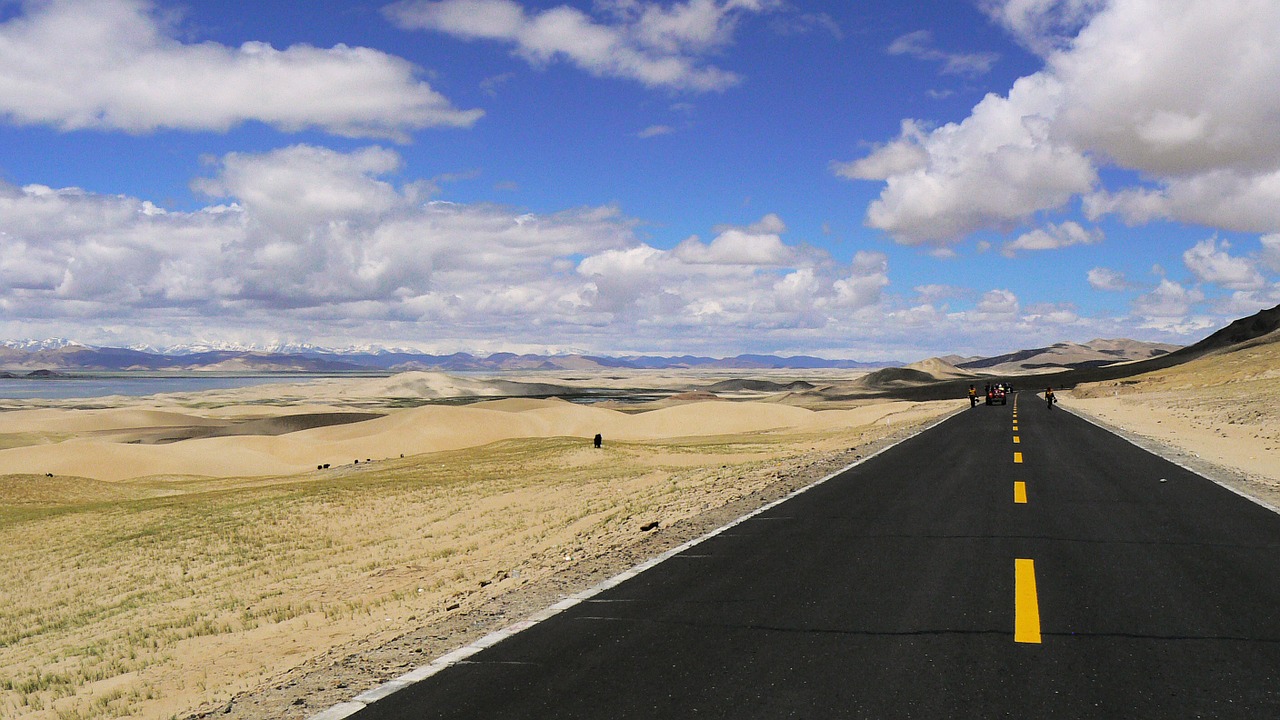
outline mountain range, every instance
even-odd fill
[[[606,357],[581,354],[551,355],[500,353],[483,356],[462,353],[435,355],[403,350],[362,350],[338,351],[315,348],[295,348],[282,352],[256,350],[210,349],[202,347],[172,348],[162,351],[90,346],[63,340],[13,341],[0,343],[0,369],[15,372],[46,370],[71,372],[169,371],[242,372],[376,372],[422,370],[467,371],[647,369],[705,368],[710,369],[810,369],[817,368],[862,369],[883,367],[886,363],[872,363],[805,356],[784,357],[750,354],[719,358],[686,355],[673,357],[655,356]]]
[[[638,355],[618,357],[583,354],[554,355],[498,353],[482,356],[465,353],[436,355],[407,350],[363,347],[337,350],[294,344],[261,349],[196,345],[154,349],[95,347],[64,339],[0,341],[0,370],[23,372],[46,370],[61,372],[181,371],[188,372],[307,372],[311,373],[390,372],[417,370],[460,371],[517,371],[540,370],[583,371],[617,369],[868,369],[901,366],[901,362],[867,362],[827,359],[803,355],[783,357],[759,354],[745,354],[724,358],[687,355],[675,356]],[[1085,344],[1063,343],[986,358],[949,356],[934,361],[955,368],[959,374],[1022,373],[1056,369],[1089,367],[1150,358],[1176,350],[1177,346],[1128,340],[1095,340]]]

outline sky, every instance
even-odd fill
[[[910,361],[943,354],[988,355],[1058,342],[1120,337],[1185,344],[1280,300],[1280,4],[1271,0],[548,0],[291,0],[0,0],[0,339],[68,338],[89,344],[162,348],[192,343],[253,347],[302,342],[332,348],[376,346],[426,351],[731,355],[751,353]]]

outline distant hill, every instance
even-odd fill
[[[1045,347],[1023,350],[1003,355],[957,363],[956,367],[961,370],[986,374],[1016,374],[1037,373],[1105,366],[1121,362],[1129,362],[1153,358],[1179,350],[1181,346],[1159,343],[1151,343],[1124,339],[1112,340],[1096,339],[1085,344],[1064,342]]]
[[[1253,316],[1237,320],[1202,340],[1184,349],[1184,354],[1193,355],[1200,355],[1219,350],[1229,350],[1236,347],[1250,345],[1258,341],[1267,343],[1280,341],[1280,305],[1273,308],[1261,311]]]
[[[1056,389],[1071,388],[1081,384],[1107,381],[1131,377],[1176,366],[1202,358],[1210,359],[1257,347],[1268,349],[1275,344],[1280,344],[1280,305],[1233,322],[1192,345],[1144,359],[1100,365],[1086,365],[1078,368],[1029,376],[1025,379],[1010,378],[1016,388],[1031,390],[1052,387]],[[969,382],[962,379],[941,381],[926,385],[897,388],[882,392],[880,396],[916,400],[962,398]]]

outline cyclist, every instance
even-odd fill
[[[1045,390],[1045,396],[1047,403],[1049,409],[1051,409],[1056,402],[1056,397],[1055,397],[1053,389],[1050,387]]]

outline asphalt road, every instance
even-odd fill
[[[1086,718],[1280,718],[1280,516],[1024,392],[1015,406],[978,406],[618,586],[360,711],[359,720],[442,718]]]

